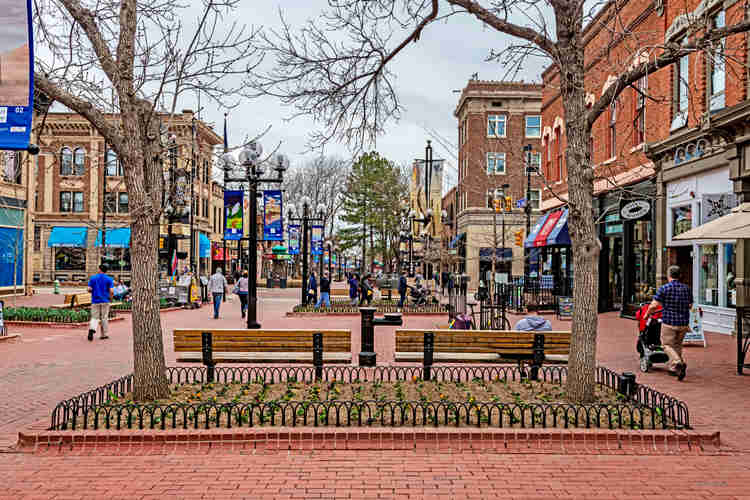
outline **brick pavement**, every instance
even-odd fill
[[[436,484],[441,494],[483,497],[516,496],[520,498],[580,496],[583,492],[602,498],[677,495],[687,498],[721,498],[750,497],[749,463],[750,437],[750,378],[734,376],[734,345],[732,337],[708,334],[709,348],[688,348],[688,378],[681,383],[657,370],[649,374],[639,374],[635,349],[635,323],[612,314],[601,315],[598,359],[612,369],[636,371],[639,381],[687,401],[692,421],[699,430],[721,430],[723,443],[741,453],[735,456],[643,457],[552,455],[526,457],[485,454],[424,455],[415,453],[358,452],[355,456],[341,452],[321,454],[284,453],[273,457],[222,455],[191,457],[188,462],[171,455],[152,457],[113,456],[92,458],[84,456],[53,457],[0,453],[0,477],[12,479],[6,492],[0,489],[0,498],[14,498],[28,494],[36,499],[56,494],[86,497],[125,495],[129,498],[180,491],[177,497],[194,493],[228,497],[216,488],[233,487],[235,495],[257,498],[266,493],[289,498],[291,491],[306,498],[335,496],[322,491],[305,491],[316,483],[311,478],[337,486],[336,495],[387,497],[411,494],[437,498]],[[17,328],[24,337],[0,345],[0,446],[14,440],[18,429],[47,416],[56,402],[132,371],[131,319],[112,326],[111,340],[86,342],[84,331],[33,328]],[[260,319],[264,327],[338,327],[359,331],[359,318],[282,318],[296,301],[296,290],[263,290]],[[237,301],[223,305],[222,320],[210,320],[211,308],[163,313],[162,320],[168,365],[174,362],[170,330],[179,326],[241,327]],[[394,346],[387,327],[375,331],[379,362],[390,363]],[[406,316],[405,327],[433,328],[442,322],[437,318]],[[51,301],[61,302],[61,296],[36,296],[23,302]],[[201,483],[199,479],[224,479],[219,486]],[[353,353],[359,352],[359,336],[353,335]],[[288,478],[298,478],[299,486],[287,488]],[[360,485],[370,482],[379,489],[368,489]],[[552,320],[556,328],[569,325]],[[475,487],[466,492],[467,480]]]

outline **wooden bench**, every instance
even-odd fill
[[[395,361],[423,361],[426,376],[434,362],[498,362],[515,359],[520,364],[524,361],[528,361],[532,364],[531,377],[535,380],[540,366],[546,361],[559,361],[566,362],[570,349],[570,331],[527,332],[521,331],[478,330],[435,330],[431,331],[396,329]]]
[[[64,297],[64,303],[60,305],[52,305],[51,308],[57,309],[61,309],[81,307],[88,307],[92,305],[91,298],[91,293],[80,293],[78,294],[66,294]]]
[[[174,347],[178,362],[201,362],[208,367],[209,382],[213,380],[213,369],[216,363],[312,363],[316,369],[316,378],[321,378],[323,363],[351,363],[351,330],[291,329],[257,330],[241,329],[174,329]]]

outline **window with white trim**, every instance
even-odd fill
[[[686,125],[689,105],[689,56],[685,55],[676,62],[674,72],[675,76],[674,95],[674,113],[670,129],[672,131],[682,127]]]
[[[725,42],[726,38],[723,38],[716,42],[716,51],[711,55],[707,65],[709,72],[707,82],[709,86],[709,111],[716,111],[725,108],[725,96],[726,76],[724,56]],[[713,28],[718,29],[726,27],[725,13],[722,9],[712,19]]]
[[[529,173],[536,174],[541,174],[541,153],[535,151],[530,153],[529,158],[529,163],[526,167],[525,171],[525,175],[528,175]]]
[[[487,155],[487,165],[486,167],[487,175],[492,175],[505,174],[505,163],[506,155],[505,153],[489,152]]]
[[[529,203],[532,210],[540,210],[541,200],[541,189],[531,189],[530,194]]]
[[[488,119],[487,132],[488,137],[506,137],[506,115],[488,115]]]
[[[541,116],[538,115],[534,116],[525,116],[525,134],[526,138],[541,138]]]

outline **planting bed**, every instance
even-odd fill
[[[89,309],[59,309],[32,307],[7,307],[3,310],[4,320],[7,322],[22,324],[27,323],[47,323],[82,324],[90,321],[91,314]],[[109,315],[110,319],[115,318],[115,311],[111,309]]]
[[[204,382],[206,373],[202,368],[169,368],[170,396],[163,400],[146,403],[131,402],[132,376],[59,404],[53,413],[50,430],[143,428],[162,429],[275,426],[370,426],[377,427],[432,426],[513,428],[547,428],[672,429],[689,427],[687,408],[682,402],[643,386],[637,386],[626,396],[615,391],[617,374],[600,367],[595,401],[585,405],[572,404],[567,399],[563,383],[565,367],[543,367],[539,381],[529,381],[521,367],[437,367],[432,369],[431,382],[420,379],[421,367],[386,367],[364,370],[356,367],[326,368],[321,379],[315,382],[311,368],[216,368],[218,382]]]

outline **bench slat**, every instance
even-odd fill
[[[236,353],[231,355],[219,354],[213,357],[214,361],[218,363],[226,363],[230,362],[239,363],[262,362],[272,362],[285,363],[289,362],[312,363],[313,358],[312,353],[296,352],[273,353],[261,352],[249,352],[245,353]],[[351,361],[351,353],[327,353],[323,352],[323,362],[335,363],[336,362],[347,363]],[[202,358],[200,355],[182,354],[177,357],[177,361],[182,362],[201,362]]]

